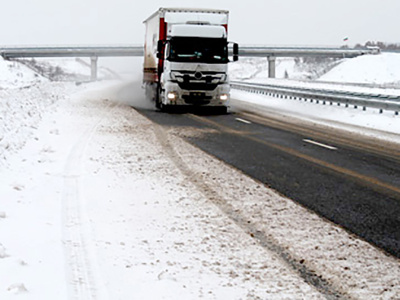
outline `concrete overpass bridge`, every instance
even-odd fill
[[[92,80],[97,80],[97,65],[99,57],[138,57],[144,55],[144,51],[143,46],[135,46],[130,45],[126,46],[60,46],[54,47],[50,46],[46,47],[0,47],[0,54],[4,59],[27,58],[64,57],[91,57],[91,76]],[[379,49],[353,49],[331,48],[301,47],[277,47],[255,46],[240,46],[239,52],[239,56],[246,57],[267,57],[269,64],[269,78],[275,78],[276,57],[301,57],[310,56],[348,58],[362,55],[379,53]]]
[[[87,57],[91,58],[91,78],[94,82],[97,78],[97,66],[99,57],[134,57],[143,56],[144,51],[143,46],[67,46],[53,47],[49,46],[47,47],[0,47],[0,54],[4,59],[27,58],[73,57]]]

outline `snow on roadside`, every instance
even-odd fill
[[[75,141],[85,127],[91,126],[91,119],[79,119],[80,109],[86,107],[84,101],[75,102],[83,97],[79,94],[72,98],[69,93],[86,90],[88,86],[77,87],[72,84],[49,83],[41,86],[37,95],[33,87],[30,94],[23,89],[14,89],[12,95],[17,100],[16,107],[20,107],[20,111],[8,102],[1,102],[6,110],[6,115],[11,114],[11,118],[5,120],[11,122],[10,128],[16,130],[7,135],[8,151],[4,151],[4,159],[0,172],[0,193],[1,197],[0,208],[1,215],[0,222],[0,299],[9,299],[14,296],[20,299],[71,299],[68,295],[69,286],[66,281],[66,271],[65,246],[68,242],[62,234],[64,227],[68,227],[61,213],[63,209],[62,201],[64,193],[64,178],[65,166]],[[115,82],[89,85],[92,89],[100,86],[115,85]],[[2,132],[8,133],[5,126],[1,126]]]
[[[6,61],[0,58],[0,90],[12,88],[20,88],[32,85],[32,84],[41,82],[45,82],[48,80],[29,70],[29,68],[17,62],[11,61]]]
[[[28,140],[37,139],[35,132],[43,116],[49,111],[51,106],[62,98],[65,98],[66,90],[73,91],[75,87],[72,83],[66,84],[45,81],[41,83],[34,83],[26,87],[22,87],[10,89],[0,89],[0,120],[1,124],[0,137],[0,167],[9,164],[9,157],[14,154],[23,147]]]

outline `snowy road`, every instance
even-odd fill
[[[125,299],[129,298],[160,299],[175,299],[178,294],[181,299],[261,298],[266,294],[293,297],[304,294],[316,299],[320,298],[319,293],[305,283],[288,267],[272,254],[265,256],[265,250],[212,203],[208,197],[215,198],[215,192],[198,178],[197,170],[192,170],[174,146],[167,132],[145,119],[128,106],[117,106],[99,123],[90,138],[86,152],[86,174],[83,178],[81,204],[85,209],[88,223],[82,222],[80,232],[91,232],[92,244],[87,246],[77,240],[72,244],[85,252],[87,248],[95,249],[97,264],[93,264],[93,258],[87,253],[89,264],[84,264],[73,255],[70,264],[74,284],[92,292],[96,299]],[[86,268],[85,274],[101,274],[96,283],[90,283],[93,279],[83,275],[79,268]],[[76,288],[74,294],[80,299],[91,299]],[[177,139],[182,146],[180,152],[189,146]],[[84,242],[90,240],[88,235]],[[266,283],[270,287],[265,290]]]
[[[85,87],[71,87],[79,92],[70,97],[62,97],[42,110],[42,120],[31,129],[31,137],[23,148],[9,153],[1,171],[3,204],[0,210],[0,299],[321,299],[341,297],[351,299],[391,299],[400,294],[400,265],[398,259],[386,255],[376,248],[311,212],[185,141],[189,137],[194,138],[215,132],[212,128],[195,128],[191,126],[167,127],[153,123],[130,106],[138,106],[143,93],[136,83],[99,83]]]
[[[400,153],[396,145],[386,143],[384,147],[376,145],[376,141],[366,140],[361,136],[357,137],[342,130],[303,124],[292,118],[289,123],[284,119],[269,116],[265,118],[249,113],[234,113],[224,116],[191,114],[165,114],[144,110],[143,113],[155,122],[167,127],[186,127],[202,129],[203,135],[185,137],[185,130],[181,135],[194,145],[237,168],[250,176],[323,216],[391,253],[399,257],[400,242],[398,217],[400,210],[398,203],[400,199],[400,189],[397,184],[400,180]]]

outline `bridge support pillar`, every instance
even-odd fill
[[[268,56],[268,72],[269,78],[275,78],[276,76],[276,57],[274,56]]]
[[[92,56],[91,59],[91,81],[96,81],[97,79],[97,73],[98,65],[97,67],[98,61],[98,57],[96,56]]]

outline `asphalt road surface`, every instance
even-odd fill
[[[208,111],[179,111],[172,113],[163,113],[152,110],[141,110],[140,112],[154,122],[166,127],[186,127],[203,129],[204,134],[186,137],[187,141],[206,152],[231,165],[282,194],[371,243],[400,259],[400,154],[398,150],[371,142],[357,140],[353,136],[348,137],[339,132],[329,132],[325,130],[266,117],[260,117],[252,113],[234,112],[224,115],[213,114]]]

